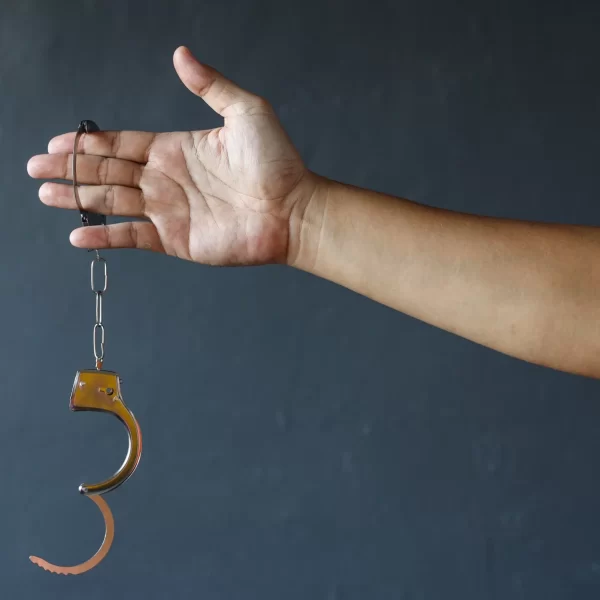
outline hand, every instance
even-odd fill
[[[211,130],[164,133],[109,131],[83,135],[80,141],[77,168],[79,183],[88,184],[80,188],[81,203],[87,211],[147,219],[95,227],[79,228],[71,233],[71,244],[82,248],[139,248],[148,249],[207,264],[224,265],[286,263],[295,230],[289,223],[299,221],[293,216],[302,214],[317,186],[318,177],[307,170],[269,104],[263,99],[241,89],[210,67],[199,63],[187,48],[179,47],[174,54],[174,66],[183,83],[224,118],[224,126]],[[67,133],[50,140],[48,154],[31,157],[27,171],[34,178],[72,179],[71,162],[74,133]],[[40,198],[46,205],[71,209],[77,208],[70,185],[46,182],[39,189]]]

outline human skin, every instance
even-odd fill
[[[215,129],[165,133],[106,131],[81,136],[77,167],[81,201],[87,211],[141,218],[137,221],[76,229],[70,236],[71,244],[81,248],[141,248],[211,265],[237,265],[286,264],[337,283],[413,317],[503,353],[547,367],[594,378],[600,377],[600,231],[597,227],[534,222],[478,216],[435,208],[330,180],[307,169],[268,102],[234,84],[212,68],[197,61],[186,47],[180,47],[174,53],[174,66],[184,85],[224,118],[224,125]],[[75,134],[70,132],[51,139],[47,154],[33,156],[26,166],[31,177],[71,180],[71,154]],[[50,206],[76,210],[71,185],[47,182],[40,187],[40,200]]]

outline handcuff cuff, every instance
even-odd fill
[[[140,428],[133,414],[124,403],[120,389],[121,380],[116,372],[103,370],[105,343],[105,332],[103,322],[103,301],[107,286],[107,263],[98,250],[94,250],[95,254],[90,266],[91,288],[96,298],[96,319],[93,331],[93,342],[95,362],[95,369],[77,371],[74,382],[69,406],[72,411],[99,411],[113,414],[122,422],[127,430],[129,441],[128,451],[124,462],[114,475],[99,483],[82,483],[79,487],[79,492],[88,497],[98,506],[104,518],[105,526],[105,535],[102,543],[96,554],[86,561],[74,566],[58,566],[36,556],[29,557],[33,563],[53,573],[68,575],[81,574],[97,566],[107,554],[114,539],[114,519],[111,511],[103,496],[121,485],[131,477],[139,463],[142,450],[142,437]],[[90,120],[83,120],[79,125],[74,142],[72,160],[72,172],[73,194],[80,213],[83,226],[106,225],[106,216],[89,212],[84,209],[79,198],[77,176],[77,153],[79,140],[82,135],[101,131],[96,123]],[[102,274],[101,285],[96,285],[96,276],[99,270]]]

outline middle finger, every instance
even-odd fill
[[[77,154],[77,179],[79,183],[102,185],[120,185],[132,187],[138,187],[143,171],[143,166],[138,163],[126,160],[90,155]],[[72,154],[45,154],[32,157],[28,164],[28,173],[35,178],[47,178],[72,180]]]

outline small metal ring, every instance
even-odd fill
[[[101,325],[103,324],[103,292],[96,292],[96,324]]]
[[[103,361],[104,357],[105,343],[105,329],[103,325],[104,324],[96,323],[93,330],[93,336],[94,356],[97,361]],[[98,330],[100,333],[100,340],[98,340]],[[98,350],[98,343],[100,347]]]
[[[107,268],[107,263],[105,259],[101,257],[96,257],[91,261],[90,266],[90,280],[91,290],[95,293],[102,293],[106,292],[108,283]],[[103,280],[101,286],[96,286],[95,275],[95,266],[100,264],[103,265]]]

